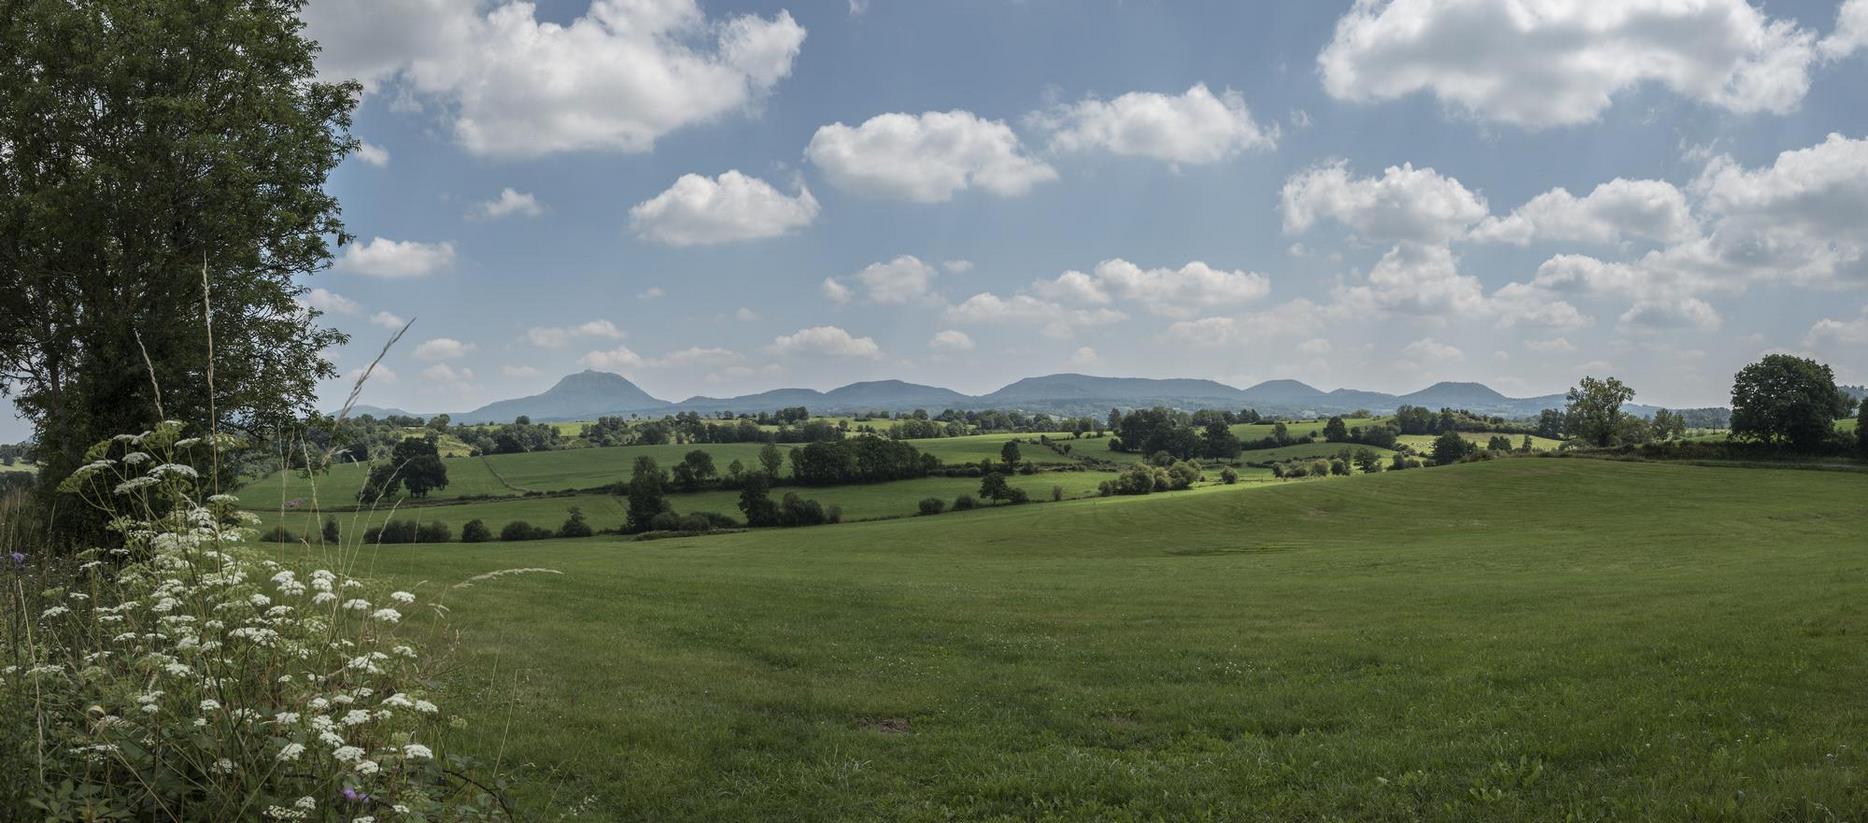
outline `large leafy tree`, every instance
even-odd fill
[[[1631,401],[1636,393],[1616,378],[1610,377],[1601,380],[1586,376],[1567,393],[1563,427],[1566,432],[1587,444],[1599,447],[1613,445],[1622,429],[1622,405]]]
[[[1734,435],[1753,438],[1769,443],[1805,450],[1819,446],[1833,434],[1836,419],[1848,415],[1852,400],[1835,385],[1833,373],[1829,366],[1808,359],[1785,354],[1773,354],[1743,368],[1735,377],[1732,393],[1731,429]]]
[[[316,45],[302,37],[298,0],[16,0],[0,4],[0,386],[34,424],[47,476],[69,473],[92,442],[115,433],[144,431],[158,414],[204,426],[261,433],[309,409],[316,383],[335,374],[319,352],[345,338],[312,322],[317,313],[301,307],[301,278],[327,266],[333,241],[345,241],[337,201],[322,189],[328,174],[355,145],[347,131],[358,85],[317,82],[313,64]]]

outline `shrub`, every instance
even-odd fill
[[[327,518],[323,525],[321,534],[322,542],[331,545],[336,545],[340,543],[340,532],[338,523],[335,518]]]
[[[680,517],[671,511],[661,511],[649,519],[647,525],[649,531],[675,531],[680,529]]]
[[[1235,468],[1227,467],[1221,470],[1221,477],[1222,483],[1229,485],[1236,484],[1240,478],[1239,472]]]
[[[684,532],[691,532],[702,533],[712,531],[714,527],[713,521],[697,513],[691,513],[678,518],[677,530]]]
[[[1024,504],[1030,502],[1029,494],[1024,490],[1017,488],[1010,488],[1004,498],[1007,503],[1014,504]]]
[[[951,508],[956,511],[961,511],[970,510],[976,507],[976,500],[971,495],[965,494],[961,494],[956,497],[953,502]]]
[[[34,586],[0,586],[0,614],[34,614],[37,621],[0,620],[0,760],[10,765],[0,785],[0,807],[15,812],[35,807],[34,819],[267,819],[362,816],[368,809],[406,808],[408,817],[445,821],[474,815],[489,798],[465,789],[443,771],[445,722],[421,686],[432,681],[400,620],[418,599],[312,565],[272,560],[247,546],[253,516],[239,511],[232,496],[207,496],[186,460],[226,440],[180,439],[181,424],[164,422],[151,432],[93,446],[93,462],[60,486],[115,514],[121,547],[81,552],[82,565],[66,570],[45,564]],[[337,720],[349,711],[369,717],[362,725]]]
[[[505,541],[522,541],[544,539],[554,536],[549,529],[534,526],[526,521],[520,520],[507,523],[500,532],[500,540]]]
[[[567,518],[558,529],[557,536],[564,538],[579,538],[591,536],[594,532],[579,507],[570,507]]]
[[[704,519],[711,529],[735,528],[741,524],[728,515],[707,511],[689,513],[688,517]]]
[[[1332,476],[1347,476],[1351,474],[1350,466],[1349,462],[1341,458],[1332,458],[1329,462],[1329,471]]]
[[[1097,489],[1099,496],[1106,497],[1112,496],[1116,491],[1116,485],[1111,481],[1105,480],[1099,482]]]
[[[922,499],[918,505],[919,513],[923,515],[936,515],[940,514],[945,510],[946,504],[942,499],[931,497]]]
[[[815,499],[805,499],[794,493],[786,493],[779,504],[779,525],[789,527],[818,525],[828,522],[826,510]]]
[[[466,523],[463,527],[461,534],[461,543],[476,543],[485,542],[491,539],[492,535],[483,520],[476,518]]]
[[[267,543],[297,543],[299,539],[282,526],[275,525],[261,536],[260,541]]]
[[[435,521],[430,521],[419,525],[416,542],[425,543],[443,543],[452,541],[452,533],[450,528],[445,522]]]
[[[1065,495],[1065,491],[1061,485],[1053,485],[1051,492],[1051,500],[1054,502],[1059,502],[1063,500]]]

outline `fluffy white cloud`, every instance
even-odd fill
[[[381,363],[377,363],[367,371],[367,383],[374,384],[394,385],[400,382],[400,375],[388,366]],[[353,384],[365,378],[366,371],[365,367],[358,367],[345,373],[343,379]]]
[[[387,311],[378,311],[370,317],[369,322],[374,325],[388,329],[400,329],[408,323],[404,318]]]
[[[940,266],[951,273],[964,273],[974,269],[974,262],[964,259],[952,259],[943,261]]]
[[[457,359],[474,351],[478,347],[472,343],[467,343],[451,338],[442,337],[426,340],[416,346],[412,353],[416,358],[426,361]]]
[[[336,264],[339,269],[363,275],[386,278],[409,278],[422,277],[450,267],[456,258],[452,242],[428,243],[413,241],[398,241],[374,236],[370,241],[349,244]]]
[[[1177,269],[1161,268],[1144,269],[1120,258],[1101,261],[1090,275],[1072,270],[1050,281],[1041,280],[1033,284],[1032,292],[1043,298],[1104,305],[1116,298],[1138,302],[1152,314],[1171,317],[1189,317],[1201,310],[1217,306],[1241,304],[1262,298],[1270,291],[1269,279],[1264,275],[1248,271],[1216,269],[1200,261],[1191,262]]]
[[[1429,337],[1413,341],[1402,349],[1402,355],[1418,362],[1433,363],[1459,362],[1465,359],[1464,353],[1456,347],[1441,342]]]
[[[1488,309],[1500,329],[1521,325],[1558,329],[1583,327],[1594,323],[1593,318],[1584,315],[1576,307],[1545,288],[1532,284],[1514,282],[1506,284],[1493,292],[1488,299]]]
[[[1814,323],[1804,338],[1804,346],[1811,348],[1818,348],[1828,344],[1868,345],[1868,305],[1865,305],[1857,317],[1849,320],[1826,318],[1820,319]]]
[[[1202,83],[1179,95],[1132,91],[1107,102],[1093,98],[1035,113],[1027,119],[1033,127],[1049,133],[1049,148],[1062,152],[1101,150],[1120,155],[1143,156],[1175,164],[1203,164],[1222,160],[1244,150],[1273,147],[1277,140],[1275,127],[1268,130],[1254,121],[1240,94],[1230,90],[1216,96]]]
[[[735,319],[741,322],[750,322],[758,319],[758,314],[753,310],[748,307],[741,306],[734,314]]]
[[[789,73],[807,32],[785,10],[768,19],[751,15],[709,20],[696,0],[592,0],[587,11],[566,25],[538,20],[532,2],[499,2],[483,12],[479,0],[315,0],[303,12],[310,36],[323,44],[319,68],[326,78],[359,78],[372,90],[397,82],[415,101],[434,101],[452,120],[456,138],[472,153],[488,155],[529,156],[572,150],[648,151],[658,138],[674,130],[748,109]]]
[[[516,366],[508,365],[501,367],[501,372],[504,376],[512,378],[530,378],[538,376],[541,372],[535,367],[528,365],[520,365]]]
[[[1615,94],[1648,83],[1733,112],[1787,112],[1797,107],[1809,87],[1809,68],[1815,57],[1814,36],[1787,20],[1772,20],[1746,0],[1602,0],[1598,2],[1531,2],[1527,0],[1359,0],[1338,22],[1333,39],[1317,57],[1325,90],[1335,98],[1354,101],[1388,100],[1424,91],[1474,116],[1533,129],[1589,122],[1610,106]]]
[[[1625,327],[1642,329],[1667,330],[1692,328],[1704,331],[1716,331],[1722,324],[1722,317],[1712,306],[1699,298],[1683,297],[1682,298],[1638,301],[1620,317],[1620,323]]]
[[[426,368],[421,372],[421,376],[428,381],[449,386],[461,390],[471,389],[477,376],[471,368],[457,368],[445,363],[437,363]]]
[[[1868,0],[1846,0],[1839,9],[1835,29],[1819,43],[1819,49],[1827,59],[1837,60],[1847,57],[1860,50],[1868,49]]]
[[[817,355],[859,358],[875,358],[881,355],[880,348],[871,337],[855,337],[841,327],[824,325],[802,329],[792,334],[778,336],[768,348],[769,353],[785,355]]]
[[[911,255],[901,255],[891,261],[873,263],[849,277],[855,286],[834,278],[827,278],[822,289],[833,302],[847,303],[859,288],[870,302],[881,304],[901,304],[928,296],[933,280],[938,274],[934,267]]]
[[[875,116],[854,128],[840,122],[818,128],[806,150],[806,156],[835,185],[846,190],[929,203],[948,201],[955,192],[974,187],[1002,196],[1022,195],[1037,183],[1056,179],[1055,169],[1026,155],[1016,134],[1002,121],[985,120],[965,110],[919,114],[888,113]]]
[[[301,298],[304,305],[328,314],[356,315],[360,310],[360,305],[353,300],[322,288],[312,288]]]
[[[763,180],[730,170],[714,178],[685,173],[670,188],[630,209],[631,226],[639,236],[674,246],[704,245],[776,237],[811,224],[819,213],[819,203],[801,183],[797,196],[787,196]]]
[[[359,141],[359,145],[354,154],[359,160],[369,165],[377,167],[386,167],[390,161],[390,154],[387,148],[364,141]]]
[[[969,335],[959,330],[948,329],[936,333],[930,341],[930,348],[936,351],[958,352],[963,351],[972,351],[976,345]]]
[[[1297,338],[1312,334],[1319,328],[1327,327],[1355,318],[1357,310],[1342,303],[1320,304],[1301,297],[1275,307],[1238,317],[1218,316],[1178,321],[1170,324],[1163,337],[1175,344],[1207,348],[1224,348],[1264,342],[1268,340]]]
[[[1832,133],[1822,143],[1806,148],[1782,152],[1769,167],[1748,170],[1729,157],[1715,157],[1691,187],[1715,219],[1707,252],[1734,269],[1767,278],[1812,281],[1868,276],[1868,222],[1860,219],[1868,210],[1868,140],[1846,138]]]
[[[1039,325],[1043,334],[1053,337],[1069,337],[1079,328],[1117,322],[1127,317],[1121,312],[1109,308],[1075,309],[1024,294],[1018,294],[1005,298],[990,292],[981,292],[946,310],[946,317],[950,322],[983,324],[994,323],[1022,323]]]
[[[478,204],[469,216],[477,219],[490,220],[512,216],[539,217],[544,211],[533,194],[519,192],[512,188],[508,187],[502,190],[498,197]]]
[[[645,301],[659,299],[665,296],[666,292],[660,286],[652,286],[634,295],[636,299]]]
[[[1284,232],[1294,234],[1306,231],[1318,221],[1327,218],[1343,223],[1363,239],[1380,242],[1411,241],[1424,243],[1441,242],[1464,234],[1469,226],[1487,217],[1490,211],[1484,198],[1466,189],[1458,180],[1438,174],[1431,168],[1416,169],[1410,164],[1387,168],[1380,178],[1351,178],[1345,163],[1339,162],[1310,168],[1289,178],[1280,192]]]
[[[612,349],[590,351],[580,358],[580,363],[588,368],[604,371],[615,371],[639,368],[645,365],[645,360],[626,346],[618,346]]]
[[[1504,217],[1489,217],[1472,230],[1471,239],[1483,242],[1500,242],[1524,245],[1534,242],[1577,242],[1612,245],[1635,237],[1664,243],[1681,242],[1697,236],[1698,230],[1683,192],[1666,181],[1615,179],[1599,185],[1586,197],[1578,198],[1561,187],[1537,196]]]
[[[1447,246],[1412,243],[1402,243],[1389,251],[1370,269],[1366,284],[1340,290],[1339,297],[1347,304],[1407,314],[1441,317],[1475,314],[1485,305],[1483,286],[1477,278],[1459,273],[1456,257]]]
[[[615,326],[611,321],[598,319],[573,326],[554,326],[532,327],[525,332],[524,337],[532,345],[548,348],[562,347],[575,340],[592,339],[620,340],[626,336],[624,332]]]
[[[1097,351],[1089,346],[1083,346],[1078,348],[1073,352],[1068,361],[1069,365],[1080,367],[1094,365],[1101,361]]]

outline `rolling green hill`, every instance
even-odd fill
[[[533,818],[594,809],[629,819],[1858,819],[1868,814],[1863,591],[1868,591],[1868,478],[1856,473],[1723,469],[1571,459],[1518,459],[1342,479],[1016,507],[840,526],[643,542],[591,540],[364,549],[353,565],[445,600],[461,644],[447,666],[477,750],[499,752]],[[557,569],[451,589],[447,583],[514,566]]]

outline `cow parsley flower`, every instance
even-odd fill
[[[277,760],[281,762],[295,762],[304,752],[306,748],[302,743],[293,742],[285,745],[277,755]]]
[[[346,745],[338,748],[332,752],[332,756],[336,761],[346,763],[360,761],[364,757],[365,751],[359,747]]]
[[[427,747],[423,745],[414,743],[409,743],[402,746],[402,752],[404,757],[410,759],[433,759],[433,752]]]
[[[410,604],[414,603],[416,599],[414,595],[408,592],[402,591],[397,591],[390,594],[391,599],[399,603],[405,604]]]
[[[401,618],[401,613],[394,609],[390,608],[382,608],[372,613],[372,619],[382,622],[394,624],[399,622]]]

